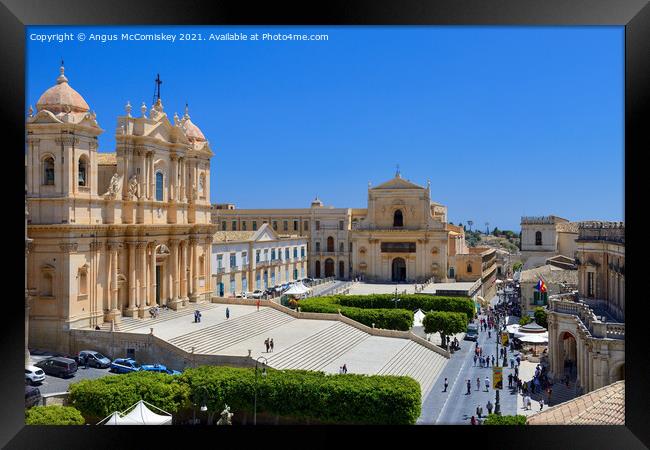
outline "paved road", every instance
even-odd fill
[[[476,407],[480,404],[483,408],[483,413],[487,415],[486,405],[489,399],[494,405],[495,401],[495,390],[491,387],[489,391],[485,393],[484,380],[487,375],[492,386],[492,368],[483,368],[474,365],[473,358],[475,343],[471,341],[461,341],[461,350],[453,354],[443,371],[438,378],[433,388],[423,403],[422,414],[417,423],[424,424],[469,424],[470,417],[476,413]],[[504,388],[500,392],[501,414],[506,415],[515,415],[517,410],[517,395],[507,387],[507,375],[515,371],[508,368],[503,370],[504,382]],[[495,334],[489,340],[486,333],[480,332],[478,343],[484,348],[484,355],[493,355],[496,351]],[[467,395],[466,383],[467,379],[471,380],[471,393]],[[447,392],[444,392],[444,380],[447,376],[449,384]],[[481,381],[481,388],[477,391],[476,382],[477,376]]]

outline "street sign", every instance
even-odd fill
[[[502,333],[501,336],[501,341],[503,346],[507,346],[508,344],[508,334],[506,333]]]
[[[502,373],[503,368],[501,367],[496,367],[492,366],[493,372],[493,388],[496,389],[503,389],[503,371]]]

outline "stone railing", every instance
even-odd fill
[[[576,316],[589,334],[596,338],[601,338],[624,339],[624,334],[625,328],[624,324],[603,322],[596,316],[591,308],[587,304],[568,300],[564,300],[556,298],[549,298],[550,310],[554,312]]]

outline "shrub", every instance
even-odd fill
[[[487,419],[482,423],[485,425],[526,425],[526,416],[522,415],[506,415],[488,414]]]
[[[524,315],[526,316],[521,317],[519,321],[519,325],[523,326],[531,322],[533,320],[529,317],[531,316]]]
[[[518,262],[513,263],[512,268],[514,272],[516,272],[520,270],[523,266],[523,263],[520,261],[516,261]]]
[[[547,311],[545,308],[541,307],[537,307],[534,312],[534,317],[537,324],[545,328],[548,328],[547,315]]]
[[[161,373],[141,371],[114,376],[109,376],[91,380],[84,380],[71,384],[69,388],[71,405],[77,408],[90,421],[98,421],[116,411],[122,411],[142,399],[172,414],[188,404],[189,390],[187,385],[180,382],[179,377]]]
[[[302,420],[316,420],[322,423],[357,424],[414,424],[421,413],[420,385],[410,377],[348,374],[344,375],[330,375],[319,372],[299,370],[275,370],[267,367],[267,376],[258,378],[257,413],[267,413]],[[181,381],[189,386],[191,399],[194,404],[205,403],[212,417],[223,409],[225,403],[235,412],[241,414],[245,412],[252,414],[255,389],[255,372],[251,369],[213,366],[204,366],[194,369],[187,369],[180,377]]]
[[[80,411],[73,407],[54,405],[48,406],[36,406],[31,408],[26,411],[26,416],[25,423],[28,425],[83,425],[85,421]]]

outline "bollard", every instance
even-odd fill
[[[153,335],[153,332],[154,328],[152,327],[150,327],[150,334]]]

